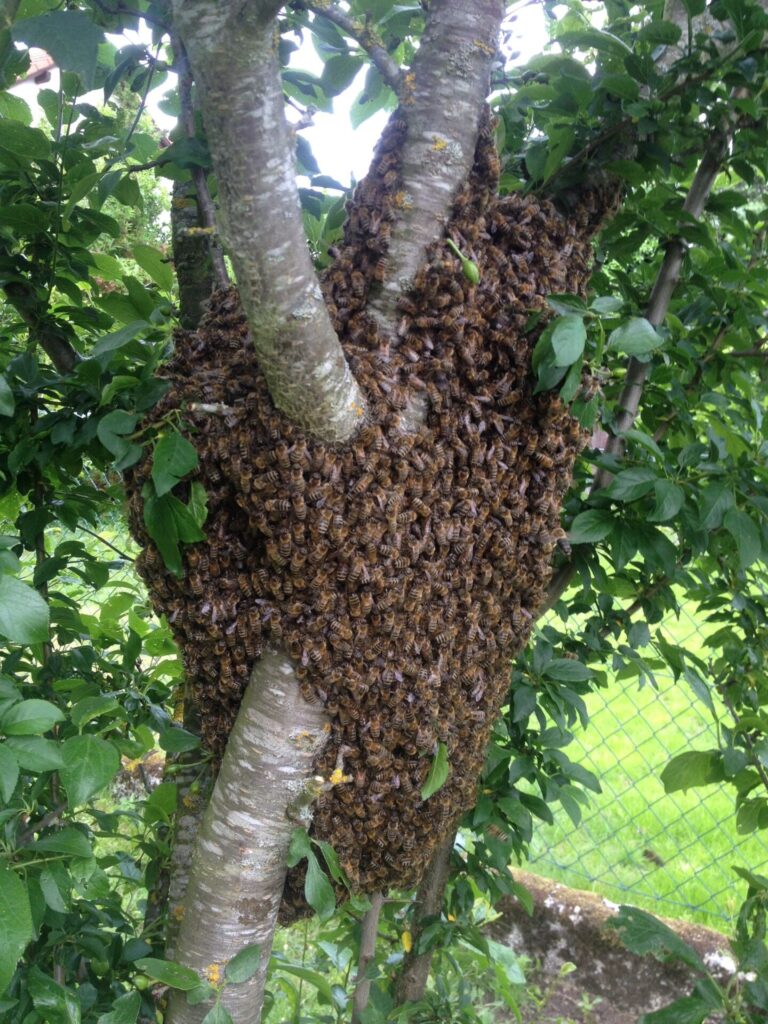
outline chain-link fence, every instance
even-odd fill
[[[666,795],[659,775],[671,757],[688,749],[703,750],[717,746],[713,715],[683,680],[675,682],[667,669],[654,670],[655,687],[649,683],[639,686],[637,678],[617,679],[587,700],[591,721],[568,748],[569,757],[596,773],[603,793],[591,796],[578,826],[560,809],[553,824],[538,827],[531,850],[530,865],[536,872],[577,888],[594,890],[616,902],[639,905],[663,916],[686,918],[721,928],[733,919],[743,896],[744,885],[730,869],[735,864],[759,871],[768,871],[768,832],[742,836],[736,833],[733,790],[721,784]],[[706,656],[704,632],[684,609],[680,617],[664,623],[662,632],[678,644]]]

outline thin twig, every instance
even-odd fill
[[[402,84],[403,72],[368,25],[355,20],[335,5],[325,6],[319,3],[309,3],[304,5],[317,16],[332,22],[364,49],[386,84],[398,95]]]
[[[228,288],[230,281],[216,225],[216,214],[215,207],[208,188],[207,178],[205,169],[196,165],[191,168],[191,175],[196,197],[200,227],[211,230],[209,250],[215,283],[218,288]],[[184,44],[178,34],[172,34],[172,44],[179,77],[179,89],[182,125],[188,138],[194,138],[196,133],[195,113],[192,96],[193,77]]]
[[[450,860],[454,845],[455,830],[438,846],[425,872],[417,893],[413,925],[413,949],[406,956],[396,983],[396,1005],[418,1001],[423,995],[429,975],[433,956],[433,949],[424,951],[419,949],[419,939],[426,920],[439,915],[449,874]]]
[[[99,534],[82,524],[78,526],[79,530],[88,534],[112,550],[123,559],[130,562],[132,562],[136,559],[124,552]]]
[[[126,173],[137,173],[143,171],[149,170],[164,166],[173,160],[169,157],[160,156],[162,157],[143,163],[127,165],[124,169]]]
[[[384,900],[383,893],[376,893],[371,898],[371,907],[366,913],[362,922],[360,945],[360,950],[355,988],[353,995],[353,1008],[351,1020],[351,1024],[360,1024],[361,1016],[367,1005],[370,995],[371,981],[366,975],[367,969],[375,955],[379,919]]]
[[[59,819],[68,806],[67,802],[63,801],[45,814],[40,820],[29,826],[18,835],[18,845],[22,846],[32,840],[36,834],[53,824]]]
[[[625,445],[625,436],[637,419],[642,394],[652,366],[652,361],[642,362],[633,356],[627,362],[625,380],[617,404],[618,410],[605,451],[608,455],[622,456]],[[696,220],[701,218],[737,123],[732,119],[711,141],[701,160],[683,206],[683,211]],[[645,314],[646,319],[655,326],[660,325],[666,316],[673,292],[678,282],[687,244],[680,238],[672,238],[666,244],[664,257],[651,292]],[[570,559],[553,574],[544,604],[539,611],[540,615],[551,609],[561,597],[576,573],[576,563]],[[588,496],[592,497],[611,482],[613,476],[608,469],[601,468],[594,475]]]
[[[742,350],[731,350],[723,354],[730,358],[757,358],[764,359],[768,358],[768,350],[762,347],[752,348],[754,349]]]

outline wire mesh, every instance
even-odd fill
[[[663,916],[685,918],[718,927],[733,920],[743,897],[744,885],[730,869],[738,864],[759,872],[768,870],[768,835],[759,832],[744,837],[736,833],[733,790],[722,783],[666,795],[659,776],[671,757],[690,749],[704,750],[717,747],[716,726],[711,712],[682,679],[676,682],[668,670],[654,671],[654,684],[639,685],[637,678],[616,681],[587,698],[590,720],[568,748],[569,757],[593,771],[601,783],[602,794],[591,795],[578,826],[559,808],[553,825],[540,825],[532,844],[528,863],[536,872],[576,888],[591,889],[616,902],[641,906]],[[679,617],[663,624],[662,630],[679,645],[705,653],[706,632],[684,608]]]

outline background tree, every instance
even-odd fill
[[[558,799],[578,818],[578,786],[595,784],[561,749],[589,686],[603,679],[609,656],[624,675],[649,671],[637,649],[649,642],[724,717],[724,750],[700,752],[668,773],[669,786],[733,779],[743,827],[760,827],[765,810],[759,754],[764,602],[755,574],[765,543],[762,459],[763,211],[759,194],[764,152],[762,10],[746,4],[713,9],[715,35],[687,31],[683,49],[665,58],[682,33],[655,9],[634,14],[617,3],[598,30],[577,5],[557,25],[559,48],[524,71],[496,71],[503,189],[557,195],[567,221],[569,195],[620,176],[628,193],[622,211],[602,235],[592,295],[552,298],[556,319],[536,327],[533,367],[542,394],[558,387],[583,423],[616,430],[604,453],[596,446],[566,510],[573,549],[555,580],[552,603],[571,579],[578,585],[556,612],[585,621],[577,636],[551,619],[522,660],[507,712],[496,728],[479,803],[469,822],[489,833],[465,859],[449,896],[464,925],[475,893],[509,888],[509,852],[525,848],[534,816]],[[170,779],[152,794],[132,832],[92,800],[118,769],[117,752],[135,757],[156,743],[176,752],[196,742],[161,710],[179,673],[166,629],[150,623],[135,602],[135,583],[114,581],[127,559],[105,528],[107,503],[120,487],[115,473],[142,459],[142,441],[154,447],[153,472],[181,479],[196,468],[183,445],[171,454],[139,422],[165,389],[153,373],[166,351],[172,278],[159,253],[135,243],[126,265],[119,225],[102,210],[109,196],[130,207],[141,201],[130,164],[157,163],[176,177],[191,177],[205,229],[182,238],[211,240],[207,152],[188,104],[181,137],[162,152],[136,126],[77,99],[97,79],[109,96],[124,78],[140,96],[166,72],[160,56],[172,26],[162,4],[139,5],[154,29],[156,48],[106,52],[102,31],[136,23],[137,14],[102,5],[6,4],[15,39],[47,46],[64,69],[61,91],[40,97],[50,128],[32,128],[26,107],[6,92],[2,98],[4,287],[9,303],[3,465],[9,533],[3,576],[3,633],[8,639],[0,754],[8,852],[0,893],[11,914],[3,950],[4,981],[33,937],[5,1008],[15,1016],[104,1014],[118,996],[120,1019],[136,1019],[141,998],[123,988],[132,963],[152,949],[127,890],[158,870],[177,793]],[[393,221],[383,284],[370,303],[379,330],[393,334],[402,281],[413,279],[471,164],[501,8],[431,3],[427,33],[407,75],[422,8],[406,6],[393,19],[387,5],[282,12],[278,49],[272,23],[279,6],[179,5],[175,20],[199,86],[224,228],[260,364],[277,407],[311,435],[336,442],[354,434],[365,408],[314,279],[293,192],[293,141],[283,127],[283,90],[321,104],[370,58],[365,107],[387,102],[393,86],[412,107],[403,157],[405,201]],[[307,715],[306,733],[322,734],[322,706],[303,704],[293,683],[281,691],[292,703],[278,715],[273,681],[292,670],[286,656],[262,659],[249,695],[267,701],[274,732],[252,737],[243,713],[237,773],[224,767],[206,828],[223,844],[221,824],[244,812],[259,823],[268,815],[280,833],[264,882],[273,915],[281,893],[285,853],[296,824],[283,810],[298,787],[249,782],[242,769],[259,742],[273,755],[293,715]],[[217,986],[231,961],[223,998],[236,1014],[262,980],[250,957],[230,959],[251,941],[267,942],[268,915],[253,914],[245,927],[209,926],[234,892],[209,889],[203,919],[212,943],[191,958]],[[725,622],[710,665],[700,663],[650,631],[662,611],[687,598]],[[341,224],[334,198],[312,188],[301,194],[310,235],[321,256]],[[321,79],[277,67],[299,29],[319,36],[329,61]],[[199,541],[204,524],[200,493],[190,488],[164,525],[183,542]],[[324,915],[330,903],[316,853],[298,834],[292,856],[308,855],[307,897]],[[754,879],[739,948],[755,959],[759,943],[759,879]],[[154,977],[187,989],[198,977],[144,960]],[[23,69],[25,56],[4,38],[6,83]],[[92,615],[79,587],[116,590]],[[82,539],[95,533],[121,562],[104,563]],[[708,193],[727,166],[728,172],[706,222],[697,222]],[[299,782],[311,770],[312,745],[303,768],[291,743],[285,755]],[[580,391],[585,359],[603,383],[602,393]],[[244,866],[209,839],[208,848],[241,880]],[[425,407],[417,400],[406,406],[406,421],[416,431]],[[37,595],[17,578],[32,554]],[[436,138],[454,159],[428,160]],[[228,846],[240,847],[244,819],[239,816]],[[420,953],[443,934],[425,927]],[[379,987],[369,1014],[388,1012]],[[194,898],[207,895],[203,860]],[[538,785],[541,799],[516,784],[523,778]],[[224,270],[214,248],[210,266],[221,281]],[[667,306],[676,276],[683,277],[671,310]],[[444,53],[461,56],[445,74]],[[568,50],[594,61],[591,73]],[[749,998],[765,1001],[758,979]],[[119,835],[117,855],[104,839]],[[183,59],[179,40],[168,60]]]

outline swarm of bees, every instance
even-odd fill
[[[177,334],[175,355],[164,371],[171,388],[151,415],[154,421],[180,409],[200,458],[198,477],[208,493],[207,541],[184,547],[184,578],[171,575],[143,528],[140,492],[152,466],[147,456],[128,480],[132,526],[144,549],[138,565],[158,610],[167,616],[183,653],[189,687],[201,710],[204,743],[220,757],[255,660],[268,645],[290,653],[306,700],[323,703],[333,732],[314,769],[327,779],[341,765],[346,780],[319,797],[312,831],[332,843],[354,888],[367,893],[417,882],[436,846],[472,804],[491,726],[507,691],[510,659],[526,640],[545,593],[553,549],[563,535],[558,515],[583,432],[554,392],[533,395],[530,355],[543,323],[529,329],[531,312],[544,309],[546,294],[586,291],[593,235],[618,201],[618,190],[609,184],[585,188],[566,216],[549,201],[518,195],[497,197],[499,165],[488,116],[482,124],[472,174],[457,196],[446,234],[480,267],[480,283],[469,282],[444,240],[435,242],[400,308],[396,345],[381,336],[365,306],[385,273],[389,226],[397,214],[399,151],[407,124],[396,111],[351,204],[342,243],[323,282],[328,309],[367,401],[367,421],[352,442],[340,449],[310,439],[274,408],[247,337],[247,325],[235,291],[217,292],[198,331]],[[446,784],[426,800],[420,795],[439,744],[446,744],[450,771]],[[303,910],[301,878],[295,871],[288,878],[282,916],[288,921]],[[414,397],[426,403],[425,423],[413,434],[403,428],[403,412]],[[198,410],[215,403],[227,408],[226,416]]]

